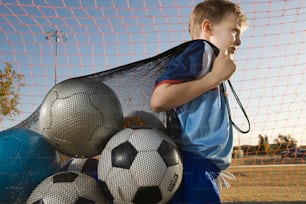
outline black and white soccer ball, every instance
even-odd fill
[[[166,134],[159,130],[155,129],[137,129],[125,128],[113,136],[109,141],[102,152],[98,165],[98,177],[102,182],[112,198],[114,203],[133,203],[137,204],[158,203],[167,203],[174,195],[181,183],[183,168],[178,149],[170,138]]]
[[[99,155],[110,137],[123,128],[123,114],[120,102],[114,91],[102,82],[81,78],[72,78],[64,81],[54,86],[46,96],[40,108],[39,123],[40,128],[43,135],[52,146],[58,151],[72,157],[83,157],[90,158],[94,156]]]
[[[72,158],[66,162],[65,163],[60,169],[62,171],[74,171],[87,174],[88,175],[92,177],[98,181],[98,176],[97,172],[98,164],[98,159],[92,158]]]
[[[75,172],[65,172],[65,171],[53,175],[47,178],[38,185],[31,194],[27,201],[27,204],[66,204],[70,203],[79,204],[91,203],[100,204],[107,204],[111,203],[103,193],[100,187],[97,183],[95,179],[83,173]]]

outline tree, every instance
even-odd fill
[[[270,153],[270,147],[269,140],[267,135],[265,135],[264,140],[264,149],[267,155]]]
[[[20,113],[19,109],[17,107],[19,103],[20,97],[20,88],[24,86],[24,77],[22,74],[18,74],[12,69],[12,65],[10,63],[6,62],[5,61],[5,66],[4,70],[0,70],[0,122],[2,121],[2,117],[5,116],[10,116],[15,115]]]
[[[259,136],[258,134],[258,139],[259,139],[258,143],[257,150],[258,151],[261,153],[264,152],[264,137],[260,134]]]
[[[257,148],[257,152],[258,154],[262,154],[264,153],[268,155],[270,151],[270,147],[269,143],[268,136],[264,135],[266,136],[262,136],[261,134],[258,136],[259,140]]]
[[[280,149],[295,148],[297,145],[297,140],[292,137],[289,135],[286,136],[284,135],[279,134],[277,138],[274,139],[274,143],[278,144],[280,148]]]

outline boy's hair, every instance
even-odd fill
[[[230,13],[234,13],[239,19],[243,28],[246,29],[247,27],[247,19],[245,15],[243,13],[239,5],[236,4],[228,0],[204,0],[204,1],[197,4],[192,13],[190,17],[189,26],[189,32],[193,40],[198,38],[201,31],[201,25],[203,21],[203,20],[207,19],[211,21],[213,23],[219,23]]]

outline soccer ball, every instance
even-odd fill
[[[47,178],[36,187],[28,199],[26,204],[37,204],[35,203],[45,204],[76,203],[87,203],[106,204],[111,203],[107,198],[102,192],[100,188],[95,179],[83,173],[75,172],[60,172]]]
[[[183,168],[180,156],[178,150],[172,140],[164,133],[156,129],[137,129],[125,128],[112,137],[107,144],[102,152],[98,165],[98,177],[102,182],[113,198],[114,203],[133,203],[137,204],[156,203],[165,203],[170,200],[178,188],[181,182]]]
[[[98,159],[90,158],[73,158],[69,160],[61,167],[61,171],[74,171],[84,173],[94,178],[98,181],[97,166],[98,168]]]
[[[123,128],[123,114],[121,105],[118,98],[115,94],[113,90],[103,83],[88,79],[80,78],[74,78],[62,82],[56,85],[46,96],[40,109],[39,124],[43,135],[56,150],[72,157],[85,157],[90,158],[94,156],[99,155],[110,137]]]
[[[0,203],[24,203],[34,188],[42,181],[49,176],[55,173],[59,170],[60,166],[56,152],[46,141],[41,134],[28,129],[21,129],[11,129],[0,132]]]
[[[159,118],[152,113],[146,111],[136,110],[135,110],[128,113],[124,116],[124,128],[134,128],[132,129],[141,128],[155,128],[160,130],[166,132],[166,129],[164,125]]]

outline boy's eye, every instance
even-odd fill
[[[233,35],[234,33],[235,35],[240,33],[241,32],[237,29],[233,29],[232,31]]]

